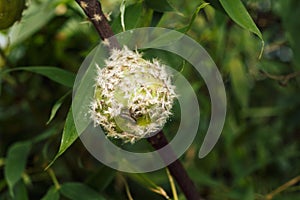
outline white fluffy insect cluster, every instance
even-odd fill
[[[97,72],[94,96],[90,106],[90,114],[95,126],[102,126],[105,130],[108,137],[119,138],[125,142],[129,142],[133,143],[138,140],[144,137],[157,132],[161,130],[171,114],[171,110],[175,96],[175,87],[171,82],[171,76],[166,70],[166,66],[160,63],[158,60],[148,61],[142,58],[141,54],[130,50],[125,46],[120,50],[116,49],[112,50],[110,57],[105,62],[106,66],[103,68],[98,67]]]

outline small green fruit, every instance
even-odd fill
[[[100,125],[105,130],[108,137],[121,139],[124,143],[129,142],[133,143],[145,137],[151,136],[161,130],[165,124],[167,120],[172,114],[171,110],[175,96],[176,98],[175,87],[171,81],[172,75],[168,73],[165,65],[156,60],[151,61],[143,59],[141,55],[137,51],[133,51],[124,46],[123,49],[113,49],[109,58],[105,62],[105,68],[98,67],[95,82],[94,98],[91,101],[89,113],[95,127]]]
[[[0,30],[8,28],[14,24],[14,22],[20,19],[24,8],[25,6],[25,0],[0,0]]]

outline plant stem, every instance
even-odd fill
[[[86,15],[93,24],[102,40],[106,40],[110,38],[109,43],[111,48],[120,48],[117,41],[116,41],[114,37],[112,37],[114,34],[109,24],[107,19],[102,10],[101,3],[97,0],[75,0],[83,10]]]
[[[169,171],[176,181],[188,200],[200,200],[202,199],[195,186],[191,179],[189,177],[186,171],[179,160],[175,158],[177,157],[176,156],[173,151],[169,146],[165,151],[159,151],[160,155],[165,162],[171,158],[169,157],[173,157],[175,161],[169,165],[168,166]],[[168,145],[168,142],[163,132],[162,131],[151,137],[150,137],[146,139],[150,142],[154,149],[158,150],[167,145]]]
[[[279,82],[282,86],[286,86],[290,80],[299,76],[300,76],[300,71],[298,71],[285,75],[273,75],[269,73],[262,70],[260,70],[261,75],[262,74],[268,78],[279,81]]]
[[[170,173],[171,172],[167,169],[169,168],[166,168],[167,176],[168,176],[171,187],[172,192],[173,194],[173,198],[174,200],[178,200],[178,197],[175,184],[172,176]]]
[[[166,162],[172,155],[175,161],[168,166],[169,171],[176,181],[188,200],[200,200],[202,199],[199,194],[194,184],[190,178],[180,162],[176,157],[176,156],[171,148],[168,148],[167,151],[160,152],[162,159]],[[101,38],[104,41],[112,37],[114,34],[102,10],[100,2],[96,0],[76,0],[80,7],[83,9],[85,13],[92,22]],[[147,138],[148,142],[152,145],[154,149],[158,150],[168,144],[168,142],[165,136],[162,131],[151,137]],[[110,48],[120,48],[120,46],[116,40],[109,40]]]
[[[53,182],[56,189],[59,190],[60,189],[60,185],[53,170],[50,168],[48,169],[47,170],[47,171]]]
[[[300,176],[298,176],[294,178],[285,183],[276,189],[265,196],[265,198],[266,200],[270,200],[274,198],[274,196],[282,192],[292,186],[298,183],[299,181],[300,183]]]

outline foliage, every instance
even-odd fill
[[[186,0],[140,1],[126,1],[124,21],[126,29],[148,26],[157,26],[182,31],[200,43],[211,55],[222,74],[226,88],[228,104],[226,122],[220,139],[213,151],[203,159],[198,159],[197,154],[201,144],[194,142],[181,159],[185,167],[202,194],[208,199],[278,199],[282,200],[299,198],[299,181],[300,167],[299,155],[300,107],[299,89],[300,47],[298,33],[300,24],[297,16],[300,5],[298,0],[207,0],[208,5],[203,2]],[[173,198],[173,190],[165,169],[150,173],[140,174],[129,174],[118,172],[103,165],[94,159],[78,140],[70,110],[71,98],[70,91],[74,81],[74,76],[85,57],[99,41],[98,35],[74,0],[32,0],[27,2],[27,7],[20,22],[16,22],[11,28],[0,32],[0,82],[0,199],[128,199],[128,192],[135,199],[166,199],[167,195]],[[201,122],[196,142],[203,139],[210,117],[210,101],[208,92],[203,81],[190,65],[176,56],[157,50],[143,52],[146,57],[157,56],[164,62],[180,72],[189,80],[198,96],[201,110]],[[115,33],[121,32],[123,28],[120,21],[120,1],[101,1],[103,8],[107,13],[112,11],[110,23]],[[165,129],[171,138],[175,128],[168,124]],[[286,185],[280,191],[275,189],[292,179],[296,181]],[[263,41],[265,45],[261,59],[259,59]],[[143,141],[138,147],[150,148]],[[183,195],[177,190],[179,199],[184,199]],[[171,121],[178,122],[176,114]]]

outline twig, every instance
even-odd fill
[[[93,24],[102,40],[108,42],[109,42],[110,47],[119,48],[120,48],[117,42],[114,37],[112,37],[114,34],[109,24],[107,19],[102,10],[101,3],[97,0],[76,0],[76,1],[83,10],[86,15]],[[108,41],[106,40],[111,39]]]
[[[174,200],[178,200],[178,197],[175,184],[172,176],[170,173],[170,172],[167,167],[166,170],[169,180],[170,183],[173,196],[173,198]]]
[[[170,200],[170,198],[166,192],[162,187],[158,186],[159,187],[149,188],[152,192],[153,192],[158,194],[162,196],[167,200]]]
[[[60,185],[53,170],[50,168],[48,169],[47,170],[47,171],[53,182],[56,189],[59,190],[60,189]]]
[[[199,194],[194,184],[190,178],[180,162],[176,157],[172,149],[168,148],[165,152],[161,154],[162,159],[166,162],[169,158],[173,156],[174,162],[168,166],[169,171],[176,181],[185,195],[188,200],[200,200],[202,199]],[[95,27],[101,38],[105,42],[114,35],[102,10],[100,2],[96,0],[75,0],[83,10],[88,17],[92,22]],[[167,145],[168,142],[162,131],[151,137],[146,139],[152,144],[153,148],[157,150]],[[109,40],[110,48],[121,48],[116,40],[113,41]]]
[[[279,81],[280,84],[284,86],[286,86],[290,80],[297,77],[298,76],[300,76],[300,71],[298,71],[285,75],[275,75],[269,74],[269,73],[262,70],[260,70],[260,73],[269,78],[275,80]]]
[[[274,196],[280,193],[290,187],[294,185],[299,182],[300,182],[300,176],[298,176],[294,178],[285,183],[276,189],[265,196],[265,198],[266,200],[270,200],[273,199]]]
[[[128,198],[128,200],[134,200],[131,194],[129,186],[127,182],[126,178],[121,175],[119,176],[125,187],[126,194]]]

